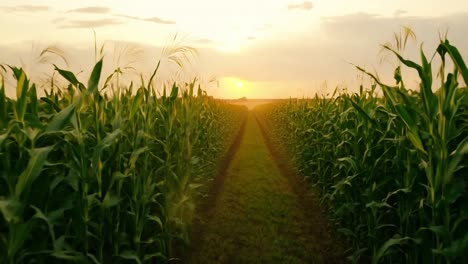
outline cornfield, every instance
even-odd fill
[[[468,85],[468,69],[458,50],[446,40],[442,40],[433,57],[440,57],[441,65],[437,72],[440,82],[437,90],[433,92],[433,59],[428,60],[421,47],[420,64],[404,58],[398,50],[388,45],[383,46],[401,62],[395,70],[396,86],[386,85],[375,75],[358,68],[375,82],[368,91],[361,86],[360,93],[335,94],[330,98],[316,96],[312,99],[292,100],[265,108],[270,125],[278,134],[294,157],[299,170],[313,189],[317,191],[322,200],[330,209],[330,217],[336,227],[337,233],[346,239],[350,248],[347,254],[354,263],[468,263],[468,158],[468,99],[467,88],[459,87],[462,79]],[[411,90],[402,79],[401,70],[404,66],[417,71],[419,78],[419,89]],[[383,96],[378,96],[378,87],[383,92]]]
[[[164,263],[177,256],[188,241],[195,200],[200,196],[200,187],[208,184],[215,171],[214,166],[229,144],[239,126],[244,111],[242,107],[230,106],[210,97],[193,82],[181,86],[174,84],[167,94],[158,95],[152,84],[156,71],[147,83],[142,79],[140,87],[120,87],[112,96],[102,91],[109,87],[113,77],[109,76],[104,84],[100,83],[103,59],[95,65],[87,85],[79,81],[73,73],[56,67],[56,72],[70,83],[63,90],[52,86],[44,97],[38,98],[36,87],[21,68],[9,67],[17,82],[15,99],[6,98],[4,82],[0,86],[0,263],[154,263]]]

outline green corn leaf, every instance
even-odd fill
[[[450,232],[447,226],[441,225],[439,226],[422,227],[417,231],[430,231],[436,235],[440,238],[445,239],[448,237]]]
[[[56,71],[60,73],[59,74],[73,85],[77,87],[79,87],[79,86],[80,83],[76,77],[73,73],[69,71],[63,70],[59,68],[55,65],[54,66]]]
[[[133,99],[132,106],[130,112],[130,117],[128,118],[132,119],[140,106],[141,106],[143,99],[144,93],[142,89],[139,89],[137,92],[137,93]]]
[[[0,199],[0,211],[2,214],[6,222],[12,224],[18,221],[20,216],[19,214],[21,207],[21,203],[17,200],[11,198],[4,200]]]
[[[108,87],[111,81],[115,75],[116,73],[116,71],[115,71],[107,77],[104,84],[102,89],[100,90],[103,90]]]
[[[411,189],[409,188],[403,188],[396,190],[392,192],[389,192],[384,200],[386,203],[388,199],[393,196],[400,193],[404,193],[406,194],[411,193]]]
[[[451,243],[446,247],[442,249],[434,249],[433,251],[434,253],[443,255],[449,257],[466,257],[466,252],[468,252],[468,233],[466,233],[461,239],[454,241]]]
[[[120,129],[118,129],[107,135],[105,136],[107,137],[103,138],[95,148],[93,152],[92,159],[93,164],[97,169],[97,165],[99,162],[102,151],[110,146],[115,143],[118,138],[122,133],[123,131]]]
[[[347,237],[351,237],[355,238],[357,237],[355,233],[351,229],[345,228],[340,228],[336,231],[339,233]]]
[[[103,62],[103,59],[101,59],[94,67],[88,82],[88,90],[91,94],[97,91],[101,75]]]
[[[401,105],[396,105],[395,107],[401,119],[405,124],[408,129],[409,133],[407,136],[416,148],[422,152],[422,153],[427,154],[425,150],[420,137],[418,133],[418,128],[416,123],[414,120],[407,111],[406,108]]]
[[[409,67],[417,70],[419,72],[417,73],[422,73],[422,67],[416,63],[410,60],[407,60],[402,57],[399,53],[388,46],[384,45],[384,48],[390,51],[404,64]],[[421,74],[420,75],[421,77]]]
[[[32,226],[32,221],[28,221],[24,223],[18,223],[10,225],[10,239],[9,244],[7,249],[8,255],[10,258],[14,259],[18,252],[23,246],[26,241],[30,238],[31,234]]]
[[[111,193],[113,192],[107,192],[101,205],[102,205],[103,208],[109,208],[118,205],[121,200],[123,200],[118,196]]]
[[[136,253],[137,252],[135,252],[131,250],[125,250],[127,251],[123,251],[119,256],[120,257],[127,260],[132,260],[138,264],[140,264],[142,263],[140,259]]]
[[[348,97],[347,99],[352,105],[361,115],[362,116],[373,124],[375,125],[377,124],[375,120],[368,115],[360,106],[350,99]]]
[[[38,116],[38,109],[36,85],[34,84],[32,84],[32,85],[28,92],[29,102],[29,106],[31,114],[36,117]]]
[[[73,250],[62,250],[58,251],[55,251],[50,255],[56,258],[61,260],[65,260],[69,261],[73,263],[87,263],[88,261],[86,257],[81,253]]]
[[[24,71],[21,70],[21,74],[17,82],[16,93],[17,93],[16,112],[16,119],[22,122],[27,109],[27,98],[28,84],[29,86],[28,80],[24,72]]]
[[[119,181],[123,179],[128,178],[129,176],[124,174],[120,172],[114,172],[112,176],[112,181]]]
[[[42,220],[47,224],[49,231],[49,233],[52,239],[52,241],[55,241],[55,235],[53,227],[53,225],[49,220],[49,218],[38,208],[34,206],[31,206],[31,208],[33,208],[36,213],[34,214],[33,218],[41,219]]]
[[[153,80],[156,75],[157,72],[161,64],[161,61],[158,61],[158,63],[150,78],[148,82],[148,87],[151,87],[152,85]]]
[[[385,201],[381,202],[372,201],[372,202],[366,204],[366,208],[378,209],[386,207],[387,208],[392,208],[392,206],[391,206],[386,202]]]
[[[48,146],[50,147],[37,148],[30,150],[30,159],[26,168],[20,175],[17,182],[15,190],[15,196],[19,198],[23,192],[28,192],[32,184],[40,174],[45,163],[47,157],[49,153],[53,148],[53,146]]]
[[[51,133],[63,130],[63,128],[67,125],[71,118],[73,114],[75,109],[75,106],[76,105],[72,104],[67,107],[55,115],[51,121],[49,123],[46,128],[44,132],[49,133]]]
[[[12,70],[14,78],[17,80],[19,80],[21,76],[24,72],[23,69],[15,67],[8,65],[8,67]]]
[[[132,152],[129,162],[129,168],[133,169],[134,168],[135,168],[136,163],[140,155],[146,152],[150,151],[150,148],[146,147],[142,147]]]
[[[9,136],[9,133],[8,132],[4,134],[0,134],[0,150],[2,149],[3,143]]]
[[[420,77],[422,81],[421,90],[420,95],[426,110],[427,115],[432,119],[437,112],[438,105],[437,107],[437,100],[432,90],[432,73],[431,64],[428,62],[421,45],[420,52],[422,63]]]
[[[107,136],[103,138],[96,147],[95,151],[93,156],[96,158],[96,155],[100,154],[102,151],[104,149],[115,143],[116,139],[121,135],[123,131],[120,129],[116,129],[118,130],[114,130],[112,133],[105,135]]]
[[[60,112],[61,110],[59,106],[53,101],[49,98],[47,97],[43,97],[39,99],[44,102],[53,107],[56,112]]]
[[[401,238],[392,238],[386,241],[378,250],[375,256],[373,256],[372,260],[372,264],[377,264],[382,258],[390,253],[389,250],[391,248],[398,245],[401,245],[409,241],[412,241],[416,243],[419,243],[419,241],[415,239],[408,237],[405,237]]]
[[[448,40],[443,41],[441,44],[445,49],[451,58],[454,63],[460,71],[461,74],[466,85],[468,85],[468,69],[460,53],[457,48],[451,45]]]
[[[460,163],[463,159],[468,153],[468,137],[465,137],[458,145],[456,149],[451,153],[450,154],[450,159],[447,170],[447,176],[448,174],[447,180],[451,180],[453,174],[457,169]]]
[[[174,84],[171,91],[170,98],[170,99],[174,100],[176,99],[178,95],[179,89],[176,85],[175,82]]]
[[[101,262],[96,259],[98,258],[94,257],[96,256],[90,253],[87,253],[87,257],[92,260],[92,263],[97,264],[101,264]]]
[[[159,217],[155,215],[151,215],[147,216],[148,219],[158,224],[158,228],[163,228],[163,223],[160,217]]]
[[[7,121],[7,114],[8,116],[7,109],[7,101],[3,79],[2,78],[2,82],[0,84],[0,130],[6,127]]]
[[[394,71],[394,78],[396,82],[397,85],[401,83],[402,81],[401,69],[399,65]]]
[[[25,134],[23,135],[26,135],[31,141],[35,141],[34,140],[40,132],[40,130],[38,129],[28,127],[28,128],[20,130]]]

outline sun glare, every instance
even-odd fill
[[[224,97],[229,98],[238,98],[251,96],[250,95],[251,90],[249,88],[249,83],[244,80],[234,77],[228,77],[226,78],[222,78],[220,81],[220,85],[223,89],[222,93]]]

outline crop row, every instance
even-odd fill
[[[468,83],[468,70],[458,50],[447,41],[442,40],[435,53],[442,63],[437,73],[441,80],[437,90],[433,91],[433,58],[429,61],[421,49],[421,64],[403,58],[398,51],[387,45],[383,47],[397,57],[400,65],[395,70],[396,86],[386,85],[375,75],[357,67],[375,82],[370,90],[366,90],[361,86],[360,93],[335,95],[331,98],[319,97],[301,100],[293,100],[270,107],[268,116],[273,128],[287,144],[301,173],[330,209],[330,214],[339,234],[345,238],[350,248],[348,254],[354,262],[391,263],[468,263],[468,257],[468,94],[466,88],[459,87],[461,82]],[[418,90],[408,89],[401,76],[401,66],[416,70],[420,78]]]
[[[159,96],[152,85],[152,78],[135,89],[132,84],[111,94],[102,91],[110,89],[113,76],[100,84],[103,60],[95,65],[87,85],[80,82],[72,72],[56,68],[57,72],[70,83],[64,90],[52,87],[44,97],[38,98],[36,88],[21,68],[9,67],[17,82],[15,99],[6,98],[4,83],[0,85],[0,263],[62,263],[66,261],[77,263],[142,263],[165,262],[179,253],[179,248],[188,242],[195,198],[199,193],[199,187],[208,184],[215,171],[217,163],[239,126],[243,109],[224,104],[207,96],[194,82],[180,87],[176,84]]]

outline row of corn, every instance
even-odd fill
[[[345,238],[349,247],[347,254],[352,261],[360,263],[468,263],[468,89],[459,83],[468,83],[468,70],[459,50],[443,39],[432,57],[440,59],[440,67],[435,73],[432,69],[435,59],[428,59],[421,48],[420,63],[405,59],[398,51],[389,46],[383,46],[401,62],[395,71],[396,87],[383,84],[378,77],[358,67],[360,71],[369,76],[375,83],[370,90],[360,89],[360,93],[335,95],[331,98],[319,97],[301,100],[292,100],[270,108],[268,117],[273,127],[287,144],[301,173],[330,209],[330,217],[335,225],[338,234]],[[401,76],[402,66],[415,71],[419,74],[419,88],[409,90]],[[432,79],[437,72],[440,82]]]
[[[188,242],[195,198],[199,193],[199,187],[208,184],[215,171],[216,164],[240,124],[243,109],[224,104],[207,96],[194,82],[180,87],[176,84],[159,95],[152,85],[154,77],[135,88],[131,85],[111,95],[102,91],[110,89],[113,76],[100,83],[103,60],[95,65],[87,85],[80,82],[72,72],[56,68],[56,72],[70,84],[62,90],[52,86],[44,97],[38,98],[36,87],[21,68],[9,67],[17,82],[15,99],[6,98],[4,82],[0,84],[0,263],[164,263],[180,253],[180,249]]]

